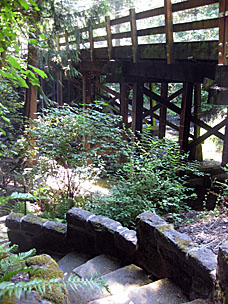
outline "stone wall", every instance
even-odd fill
[[[217,256],[209,249],[197,247],[188,236],[173,229],[173,227],[158,216],[150,212],[146,212],[138,216],[137,221],[137,235],[138,239],[137,250],[139,264],[145,268],[148,272],[152,274],[157,278],[162,278],[167,277],[172,279],[176,284],[180,286],[187,295],[192,299],[199,297],[206,298],[212,298],[215,285],[217,261]]]
[[[14,244],[18,244],[21,251],[35,248],[39,251],[64,253],[72,250],[76,250],[89,253],[93,255],[104,253],[118,257],[129,262],[135,260],[136,246],[137,239],[136,236],[136,232],[123,227],[120,223],[103,216],[97,216],[87,211],[77,208],[73,208],[68,211],[66,216],[67,224],[63,224],[30,215],[25,216],[21,214],[11,213],[6,220],[6,225],[8,228],[8,234],[10,241]]]
[[[72,250],[76,250],[89,253],[93,255],[104,253],[121,258],[123,261],[132,262],[142,267],[157,279],[166,277],[171,279],[182,288],[185,293],[192,299],[198,298],[198,297],[211,299],[219,294],[219,298],[227,299],[224,303],[228,303],[228,244],[224,244],[219,250],[218,261],[219,266],[217,268],[217,256],[210,250],[204,247],[199,247],[191,241],[187,235],[177,232],[172,226],[155,214],[150,212],[146,212],[138,216],[137,221],[137,233],[124,227],[118,222],[102,216],[97,216],[87,211],[77,208],[73,208],[66,214],[67,224],[62,224],[29,215],[25,216],[13,213],[8,216],[6,220],[6,224],[10,241],[19,245],[21,250],[27,250],[31,248],[35,248],[39,250],[48,252],[52,251],[62,253]],[[216,267],[217,269],[217,280],[216,277]],[[216,300],[214,303],[221,303]]]

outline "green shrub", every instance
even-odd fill
[[[97,214],[101,214],[112,218],[121,222],[126,226],[135,228],[135,219],[137,215],[145,211],[150,211],[155,212],[161,215],[168,213],[179,213],[189,209],[185,200],[190,198],[194,199],[196,196],[187,185],[187,177],[185,172],[199,174],[196,162],[191,163],[187,162],[187,155],[182,155],[179,149],[178,144],[168,140],[156,140],[147,136],[143,138],[141,142],[137,142],[129,149],[128,156],[128,160],[113,178],[113,185],[110,189],[110,195],[94,195],[86,207]]]
[[[32,167],[24,169],[24,180],[27,187],[31,192],[38,191],[38,195],[44,196],[49,200],[46,206],[46,214],[52,217],[61,216],[72,206],[72,201],[78,197],[80,190],[81,183],[86,180],[93,180],[102,174],[107,176],[118,170],[121,165],[120,159],[125,150],[126,142],[122,140],[123,132],[118,126],[120,122],[120,117],[112,115],[102,112],[103,103],[97,102],[94,105],[88,105],[85,109],[77,107],[73,108],[66,105],[60,108],[45,109],[36,120],[30,123],[20,141],[20,145],[22,157],[28,162],[33,160]],[[46,187],[48,182],[50,186]]]

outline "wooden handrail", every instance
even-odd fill
[[[172,45],[172,33],[194,30],[221,28],[221,17],[210,19],[181,23],[172,24],[171,20],[168,14],[169,10],[174,13],[208,5],[219,4],[221,0],[190,0],[178,3],[172,4],[170,0],[167,0],[170,5],[167,9],[165,7],[161,7],[134,14],[134,23],[132,20],[132,11],[126,16],[115,19],[106,18],[106,22],[95,24],[90,27],[85,27],[79,30],[82,32],[88,32],[88,38],[84,39],[85,43],[89,42],[93,49],[94,47],[94,43],[97,42],[107,41],[108,51],[108,58],[112,59],[112,40],[115,39],[131,38],[133,43],[132,48],[133,51],[132,56],[135,63],[137,60],[136,43],[138,37],[160,34],[166,34],[166,44],[170,46]],[[166,20],[165,25],[137,30],[137,20],[145,19],[157,16],[162,15],[166,16]],[[122,24],[127,22],[131,24],[131,31],[127,31],[118,33],[112,33],[112,26]],[[104,28],[106,31],[106,35],[98,36],[94,37],[93,30]],[[66,37],[64,33],[59,36],[59,46],[65,46],[66,42],[62,40]],[[68,45],[75,43],[75,39],[71,40],[70,39],[75,33],[73,31],[67,34],[69,38]],[[90,58],[93,59],[93,50],[90,50]],[[221,36],[220,38],[220,46],[221,44]],[[221,6],[220,11],[221,13]]]

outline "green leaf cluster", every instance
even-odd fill
[[[47,294],[53,291],[57,292],[64,293],[64,289],[68,286],[74,290],[77,290],[83,286],[87,288],[99,288],[104,287],[108,291],[108,287],[106,283],[101,276],[100,278],[95,276],[88,279],[79,278],[79,277],[71,275],[68,279],[62,276],[58,277],[54,277],[48,280],[36,278],[36,274],[40,269],[34,268],[32,263],[30,261],[30,257],[37,259],[34,256],[37,250],[33,249],[26,252],[15,254],[14,252],[18,250],[17,244],[9,247],[10,242],[0,244],[0,300],[5,300],[5,296],[7,295],[7,298],[15,297],[19,299],[23,294],[26,298],[26,294],[31,292],[33,290],[38,291],[42,297],[47,298]],[[14,280],[15,276],[19,274],[27,276],[25,281]],[[42,269],[44,271],[51,271],[47,263],[47,268]],[[30,278],[34,277],[34,279]]]
[[[158,140],[147,136],[143,136],[140,141],[136,140],[129,148],[128,154],[126,161],[116,174],[112,178],[112,184],[109,195],[95,195],[91,197],[90,203],[86,202],[85,206],[90,210],[97,214],[101,214],[119,221],[126,226],[133,228],[135,227],[135,218],[141,213],[145,211],[151,211],[161,215],[169,213],[180,213],[189,209],[187,200],[196,199],[196,194],[187,186],[187,177],[186,172],[193,174],[201,174],[198,169],[198,164],[194,162],[191,163],[187,161],[187,155],[183,155],[180,151],[177,143],[167,140]]]

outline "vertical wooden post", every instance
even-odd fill
[[[63,91],[62,87],[63,85],[62,80],[63,82],[62,77],[62,73],[61,71],[57,71],[57,103],[59,106],[63,106]],[[57,34],[57,51],[60,51],[60,41],[59,34]],[[68,38],[67,39],[66,37],[68,37],[67,33],[66,31],[65,33],[65,38],[66,42],[68,41]]]
[[[129,93],[127,83],[120,82],[120,112],[122,117],[122,121],[125,126],[126,128],[128,124],[128,91]]]
[[[136,63],[138,59],[138,44],[137,31],[136,18],[135,9],[130,9],[130,18],[131,34],[132,48],[133,62]]]
[[[225,47],[226,42],[225,36],[226,30],[226,21],[228,17],[225,16],[226,9],[228,9],[226,6],[228,6],[226,2],[228,1],[226,0],[219,0],[219,13],[220,17],[219,22],[219,47],[218,60],[219,64],[225,64],[226,60],[226,52],[225,54],[226,46]],[[228,41],[228,36],[227,39]]]
[[[142,132],[143,113],[143,98],[142,85],[144,85],[140,82],[138,82],[133,84],[133,91],[132,110],[132,129],[134,133],[141,132]]]
[[[187,153],[188,149],[188,139],[190,131],[190,119],[192,102],[193,84],[191,83],[184,83],[183,86],[182,102],[180,119],[179,138],[180,149],[186,151]]]
[[[69,38],[68,31],[65,31],[65,40],[66,46],[68,46],[69,40]]]
[[[150,118],[151,126],[155,127],[156,125],[156,120],[153,116],[153,113],[151,113]],[[155,92],[155,83],[149,83],[149,89],[153,92]],[[150,109],[156,105],[156,101],[150,97]]]
[[[37,115],[37,100],[38,90],[37,86],[32,85],[27,79],[27,82],[28,88],[26,88],[25,93],[25,99],[24,112],[24,116],[31,119],[36,119]],[[38,67],[38,57],[37,52],[34,46],[30,44],[28,46],[28,65],[31,65],[35,67]]]
[[[225,57],[224,60],[224,64],[227,65],[228,65],[228,1],[226,1],[225,16],[225,33],[224,37],[225,35],[224,52]]]
[[[0,53],[1,58],[0,65],[0,70],[4,67],[6,58],[6,52],[5,51]]]
[[[160,109],[159,124],[159,139],[161,139],[165,137],[166,131],[166,124],[167,108],[165,106],[161,105]],[[168,96],[168,83],[162,83],[161,86],[161,95],[163,98],[167,98]]]
[[[88,32],[89,32],[89,36],[90,50],[90,60],[93,61],[94,59],[94,45],[93,32],[92,25],[89,25]]]
[[[194,83],[194,117],[198,119],[202,118],[201,117],[201,85],[200,83],[196,83],[195,85]],[[202,145],[200,144],[196,146],[196,147],[192,152],[191,154],[192,158],[196,160],[201,161],[203,160],[202,151]],[[200,138],[200,127],[196,125],[194,125],[194,139],[197,139],[199,136]]]
[[[223,146],[222,160],[222,164],[220,165],[225,166],[227,163],[228,165],[228,122],[226,123],[225,132],[225,136]]]
[[[112,45],[112,41],[111,26],[110,17],[108,16],[105,17],[106,25],[107,39],[108,53],[108,57],[110,61],[112,58],[112,49],[113,51]]]
[[[173,20],[172,9],[172,5],[171,0],[164,0],[165,16],[165,20],[166,38],[166,45],[167,59],[167,63],[169,64],[174,63],[175,59],[174,57],[173,34]]]
[[[83,83],[83,103],[85,108],[86,106],[87,105],[92,103],[92,83],[91,76],[88,74],[90,73],[86,73],[82,75]]]

